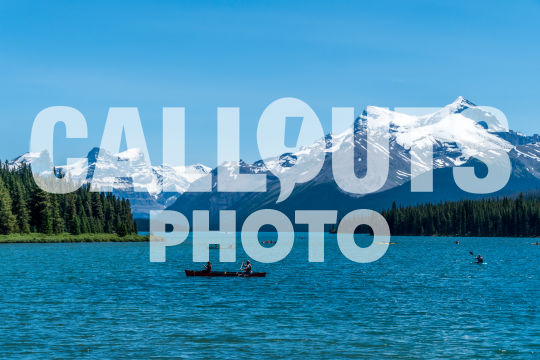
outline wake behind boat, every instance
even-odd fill
[[[211,271],[185,270],[186,276],[190,277],[191,276],[195,276],[218,277],[265,277],[267,272],[257,272],[247,273],[242,271],[238,272],[231,272]]]

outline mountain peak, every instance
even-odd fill
[[[205,164],[198,163],[191,166],[193,167],[193,168],[200,171],[201,173],[208,174],[212,169],[213,168],[203,165]]]
[[[100,148],[98,147],[94,147],[89,151],[87,155],[88,163],[91,164],[96,163],[99,154]]]
[[[466,99],[462,96],[458,96],[449,106],[458,110],[463,110],[463,109],[476,106],[476,104],[475,104],[470,101]]]

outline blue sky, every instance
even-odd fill
[[[478,104],[498,107],[507,115],[511,128],[527,133],[540,132],[538,105],[540,101],[540,1],[444,1],[296,2],[292,1],[257,2],[235,1],[202,2],[194,1],[116,2],[110,1],[0,2],[0,134],[0,159],[9,159],[28,151],[31,125],[37,113],[47,107],[57,105],[73,106],[83,113],[88,123],[90,137],[85,140],[62,140],[63,130],[59,128],[55,151],[56,163],[63,163],[66,156],[80,156],[99,145],[109,106],[134,106],[139,108],[152,162],[157,165],[161,160],[161,112],[163,106],[186,106],[187,161],[216,165],[216,114],[218,106],[239,106],[241,120],[241,157],[250,161],[258,159],[256,140],[257,121],[264,108],[275,99],[290,96],[302,99],[315,110],[328,133],[331,127],[331,106],[354,106],[359,113],[366,105],[389,106],[443,106],[461,95]]]

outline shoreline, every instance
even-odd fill
[[[76,235],[68,234],[63,234],[49,235],[37,233],[32,233],[28,234],[18,234],[0,235],[0,244],[27,243],[79,243],[102,242],[149,242],[149,236],[145,235],[131,234],[121,237],[115,234],[101,233],[96,234],[92,233]]]
[[[31,233],[29,234],[20,234],[0,235],[0,244],[31,243],[79,243],[130,242],[149,242],[149,235],[131,234],[121,237],[115,234],[101,233],[96,234],[92,233],[76,235],[72,235],[68,233],[53,235],[49,235],[37,233]],[[513,236],[503,237],[477,236],[470,237],[470,236],[432,235],[391,235],[394,237],[408,238],[413,237],[440,238],[457,238],[461,239],[474,238],[504,238],[527,239],[538,239],[540,236],[532,237],[517,237]]]

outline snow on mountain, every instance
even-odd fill
[[[388,151],[378,144],[374,147],[376,152],[386,152],[390,159],[390,167],[387,182],[381,191],[403,184],[411,179],[410,151],[413,143],[417,152],[433,151],[433,165],[434,169],[462,165],[473,156],[488,153],[493,149],[501,149],[507,152],[514,148],[512,144],[480,124],[477,119],[471,119],[464,114],[465,110],[476,111],[477,117],[480,111],[485,119],[492,116],[476,108],[474,104],[460,96],[452,103],[430,114],[419,116],[410,115],[375,106],[369,106],[357,119],[357,123],[354,132],[352,127],[339,134],[332,134],[292,154],[285,154],[280,157],[257,162],[250,166],[244,163],[239,165],[244,172],[251,173],[271,172],[283,180],[289,182],[297,175],[293,172],[288,173],[287,168],[299,162],[317,164],[321,153],[347,152],[354,151],[365,156],[357,156],[357,173],[366,173],[365,153],[367,148],[366,128],[368,119],[375,124],[375,131],[386,131],[390,129],[390,134],[382,134],[388,139],[389,145]],[[331,166],[324,166],[320,175],[312,181],[333,181]]]
[[[123,175],[122,178],[136,178],[147,180],[137,185],[139,185],[146,188],[149,194],[156,196],[165,188],[169,192],[175,192],[180,194],[186,191],[190,184],[194,181],[207,174],[212,170],[209,167],[199,164],[187,166],[175,166],[161,165],[148,168],[145,163],[142,153],[137,149],[130,149],[113,155],[101,149],[100,153],[102,161],[98,163],[97,158],[90,156],[91,151],[86,159],[82,159],[69,165],[56,166],[57,170],[67,174],[68,170],[73,176],[81,176],[86,170],[88,173],[87,180],[96,185],[106,184],[111,178],[115,178],[119,173]],[[9,166],[14,167],[24,164],[29,164],[34,160],[40,157],[40,153],[27,153],[9,162]],[[97,168],[102,170],[103,177],[101,179],[93,178],[93,174]],[[129,171],[120,172],[117,163],[120,162],[125,162],[123,167]],[[136,184],[130,183],[130,187]]]
[[[432,149],[434,172],[470,163],[475,156],[488,155],[496,148],[508,152],[515,172],[525,169],[527,174],[513,174],[508,189],[513,191],[540,185],[540,138],[536,135],[527,137],[506,129],[497,123],[492,115],[460,96],[452,103],[429,114],[413,115],[372,106],[367,107],[350,128],[338,134],[330,134],[297,152],[285,154],[275,158],[260,160],[252,164],[239,161],[240,173],[268,174],[267,191],[263,193],[217,193],[215,168],[213,172],[213,193],[183,193],[170,208],[188,215],[192,209],[204,208],[215,214],[218,210],[227,209],[238,210],[238,218],[242,218],[261,208],[277,208],[286,212],[291,209],[328,208],[339,209],[344,202],[359,201],[362,196],[343,192],[336,184],[332,168],[332,157],[335,152],[355,152],[355,174],[361,179],[367,172],[366,150],[371,139],[367,137],[367,121],[375,122],[375,132],[387,128],[391,131],[384,134],[388,140],[388,151],[382,146],[375,146],[375,151],[388,153],[389,160],[388,177],[383,187],[369,197],[371,202],[378,193],[381,199],[393,189],[401,189],[411,181],[411,147],[413,143],[418,153]],[[287,174],[287,168],[299,162],[316,164],[322,151],[326,157],[319,175],[308,182],[296,185],[290,197],[282,203],[275,204],[280,190],[280,180],[291,181]],[[438,201],[444,198],[444,191],[432,197]],[[227,163],[221,166],[230,167],[236,164]],[[445,186],[452,180],[444,178]],[[443,179],[434,179],[434,185],[437,190],[436,182]],[[446,177],[452,173],[444,172]],[[424,198],[429,202],[429,195]]]
[[[475,105],[461,97],[451,104],[434,113],[422,116],[411,116],[382,108],[368,107],[366,116],[381,125],[386,123],[392,131],[392,139],[406,150],[410,150],[414,143],[419,151],[435,146],[450,146],[455,150],[459,150],[459,157],[449,157],[454,165],[461,165],[469,158],[483,152],[487,152],[492,149],[500,149],[509,151],[513,146],[505,140],[498,137],[479,124],[477,120],[470,118],[463,114],[464,109],[473,109]],[[447,164],[435,161],[435,167],[447,165]]]
[[[163,165],[147,167],[141,151],[137,149],[131,149],[115,154],[111,154],[105,151],[94,148],[88,153],[87,157],[68,165],[56,166],[57,170],[63,173],[69,172],[73,177],[80,177],[87,171],[86,182],[101,188],[110,183],[114,184],[112,191],[117,195],[131,200],[133,209],[135,214],[141,214],[150,209],[161,209],[169,205],[181,194],[187,190],[191,183],[206,175],[212,170],[208,167],[200,164],[186,166],[175,166]],[[30,163],[34,160],[39,159],[41,155],[37,153],[27,153],[9,162],[9,167],[15,167]],[[99,179],[93,175],[97,169],[101,175]],[[145,192],[135,192],[136,188],[145,189]],[[98,152],[101,157],[101,161],[97,162]],[[121,174],[120,178],[116,177]]]
[[[523,164],[526,170],[535,177],[540,179],[540,142],[536,142],[534,143],[524,144],[515,146],[510,152],[510,156],[516,159]]]
[[[367,137],[367,122],[374,123],[376,132],[385,129],[383,135],[388,141],[388,150],[376,143],[375,152],[386,152],[389,158],[389,169],[387,181],[378,191],[382,192],[402,186],[411,180],[411,148],[414,144],[416,151],[421,153],[433,149],[433,169],[443,169],[463,165],[475,156],[488,154],[493,149],[502,149],[508,153],[512,161],[535,179],[540,179],[540,135],[526,136],[497,125],[493,116],[462,97],[458,97],[454,102],[429,114],[413,115],[369,105],[348,129],[338,134],[330,134],[308,146],[272,159],[259,160],[251,164],[241,161],[237,164],[227,163],[220,165],[221,169],[234,176],[233,166],[239,166],[241,173],[268,174],[267,191],[263,193],[217,193],[216,170],[200,164],[184,167],[165,165],[147,167],[139,150],[132,149],[116,154],[110,154],[95,148],[88,153],[88,166],[82,161],[57,168],[64,172],[68,170],[76,176],[88,170],[87,181],[97,185],[105,185],[120,171],[124,174],[122,178],[115,180],[114,191],[117,195],[130,199],[136,215],[144,215],[151,209],[160,209],[170,206],[185,213],[194,208],[207,208],[211,210],[230,208],[240,208],[251,209],[274,206],[281,187],[280,180],[290,182],[297,175],[287,169],[298,164],[319,164],[322,155],[324,163],[318,175],[308,182],[296,185],[290,197],[294,199],[297,193],[308,194],[304,198],[318,197],[324,191],[343,192],[335,183],[332,167],[332,155],[337,151],[355,153],[355,172],[358,177],[363,177],[367,170],[366,152],[371,138]],[[212,176],[213,193],[185,192],[188,188],[207,176]],[[12,161],[9,166],[17,166],[38,158],[41,154],[27,153]],[[98,165],[103,178],[97,179],[93,176]],[[144,193],[134,191],[136,187],[147,189]],[[98,152],[103,163],[97,164]],[[346,194],[357,199],[358,195]]]
[[[19,166],[23,164],[29,165],[32,161],[39,158],[41,153],[37,153],[29,152],[18,157],[9,162],[8,165],[11,167],[15,167]]]

